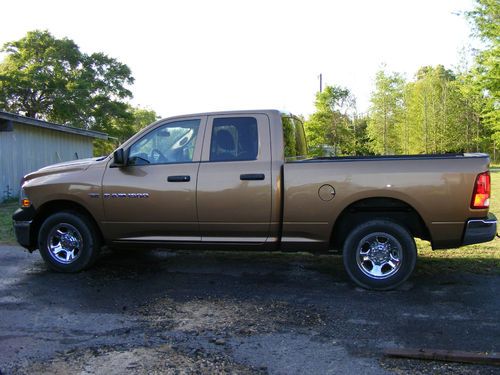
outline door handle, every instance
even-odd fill
[[[168,176],[167,179],[168,182],[189,182],[190,180],[190,176],[182,175],[178,175],[180,176]]]
[[[244,181],[251,180],[263,180],[265,179],[265,175],[264,174],[260,174],[256,173],[258,174],[241,174],[240,176],[240,180]]]

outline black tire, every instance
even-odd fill
[[[92,222],[86,217],[79,213],[71,211],[64,211],[50,215],[44,222],[39,229],[38,243],[40,252],[47,265],[54,271],[71,273],[78,272],[91,266],[98,257],[100,249],[100,239],[96,229]]]
[[[343,257],[345,269],[353,281],[363,288],[377,290],[388,290],[396,288],[408,279],[415,268],[417,253],[415,242],[413,238],[406,228],[389,220],[378,219],[368,221],[354,228],[348,235],[343,246]]]

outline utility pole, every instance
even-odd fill
[[[318,77],[319,79],[320,89],[319,91],[321,94],[322,90],[322,73],[320,73]]]

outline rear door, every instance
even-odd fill
[[[263,243],[269,237],[272,199],[271,182],[271,160],[269,119],[265,114],[209,116],[205,133],[202,158],[198,175],[197,200],[199,224],[203,242],[230,242]]]

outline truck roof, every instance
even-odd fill
[[[222,111],[204,112],[185,114],[176,115],[163,118],[160,121],[167,119],[172,119],[180,117],[185,117],[206,116],[230,115],[236,115],[262,113],[270,114],[271,113],[279,115],[291,115],[291,113],[286,111],[282,111],[275,109],[255,109],[251,110],[236,110]]]

